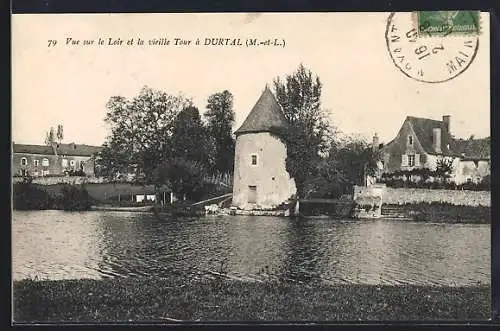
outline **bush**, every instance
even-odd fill
[[[403,171],[392,174],[384,174],[379,181],[381,183],[386,184],[387,187],[398,188],[415,188],[436,189],[459,190],[489,191],[491,190],[491,182],[489,174],[481,182],[477,183],[471,182],[469,183],[457,184],[453,182],[444,181],[428,181],[422,178],[414,180],[409,180],[410,174],[404,174],[402,176]],[[410,176],[417,176],[414,173]]]
[[[72,211],[80,211],[89,210],[92,204],[91,199],[89,195],[87,190],[82,186],[78,186],[66,184],[61,187],[61,195],[59,198],[60,207],[65,210]]]
[[[40,210],[49,209],[53,208],[55,200],[54,197],[49,194],[43,189],[36,185],[32,184],[32,177],[24,177],[22,182],[16,183],[13,184],[13,208],[19,210]]]

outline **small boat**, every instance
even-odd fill
[[[148,212],[152,210],[154,206],[142,206],[130,207],[110,206],[93,206],[92,205],[91,210],[100,211],[112,211],[133,212]]]

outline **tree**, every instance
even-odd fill
[[[232,135],[232,129],[234,122],[235,114],[233,108],[233,96],[229,91],[225,90],[225,91],[213,94],[208,99],[207,106],[207,110],[204,116],[207,121],[207,126],[208,134],[212,137],[215,151],[214,160],[214,168],[213,170],[224,173],[232,173],[234,165],[234,156],[235,140]]]
[[[181,110],[191,105],[191,101],[180,95],[173,95],[144,86],[136,97],[130,100],[120,96],[111,97],[106,105],[107,109],[105,121],[111,128],[111,132],[99,157],[101,172],[114,179],[117,173],[127,172],[133,174],[137,181],[148,183],[153,181],[153,172],[159,165],[172,156],[172,147],[171,140],[174,130],[175,119]]]
[[[334,133],[333,128],[329,123],[325,112],[321,107],[321,91],[322,85],[320,79],[301,64],[292,75],[287,75],[283,82],[278,76],[273,82],[278,103],[282,106],[286,120],[288,121],[289,127],[285,129],[273,128],[273,133],[285,140],[287,147],[287,170],[294,179],[296,184],[298,196],[303,198],[306,194],[305,181],[318,175],[318,165],[327,151],[329,143]]]
[[[49,131],[46,133],[45,144],[45,145],[50,146],[55,142],[55,135],[53,127],[50,127]]]
[[[56,136],[58,143],[61,143],[64,137],[63,128],[63,127],[60,123],[57,127],[57,132]]]
[[[211,165],[211,161],[208,153],[209,149],[208,133],[202,122],[199,111],[196,107],[190,106],[181,111],[176,118],[174,125],[172,139],[172,156],[186,158],[184,159],[199,162],[205,166],[210,167]]]
[[[360,137],[349,136],[340,141],[332,143],[327,160],[325,165],[328,170],[328,180],[335,181],[343,188],[344,193],[354,185],[363,185],[365,176],[374,176],[377,172],[380,156],[378,152],[374,152],[372,148],[368,142]]]
[[[453,159],[450,157],[441,157],[437,159],[436,164],[436,168],[435,173],[437,177],[444,181],[445,180],[451,177],[451,175],[453,171]]]
[[[169,186],[176,194],[184,195],[189,199],[199,199],[203,194],[204,185],[205,169],[202,164],[196,161],[188,160],[183,157],[176,157],[164,162],[157,167],[154,172],[155,182],[158,186],[165,185]]]

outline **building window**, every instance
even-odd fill
[[[27,169],[21,169],[21,171],[20,171],[22,176],[28,176],[28,172]]]
[[[21,164],[22,166],[26,166],[28,162],[26,157],[22,157],[24,158],[21,158]]]
[[[68,160],[66,159],[62,159],[62,167],[64,168],[68,166]]]
[[[36,159],[34,161],[34,166],[37,167],[39,166],[39,161],[40,160]]]
[[[408,155],[408,166],[412,167],[415,166],[415,155]]]
[[[46,166],[45,167],[49,166],[49,160],[46,158],[45,157],[42,161],[42,166]]]
[[[252,154],[251,157],[251,165],[256,166],[257,164],[257,156],[256,154]]]
[[[413,138],[410,134],[408,137],[408,143],[409,145],[413,145]]]
[[[71,167],[75,167],[75,160],[70,160],[70,165]]]

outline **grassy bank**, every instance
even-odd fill
[[[488,206],[470,206],[454,205],[449,203],[437,202],[427,203],[423,202],[421,203],[408,203],[399,205],[387,204],[382,204],[382,214],[395,213],[411,218],[415,220],[424,221],[452,223],[491,224],[491,208]]]
[[[228,280],[187,281],[181,278],[168,280],[146,279],[70,280],[66,281],[34,281],[30,280],[14,282],[14,322],[98,322],[131,321],[154,321],[163,322],[174,321],[246,320],[291,321],[324,320],[334,321],[343,320],[483,320],[490,318],[490,288],[486,286],[462,287],[456,288],[446,287],[392,286],[347,285],[332,286],[316,284],[312,286],[297,284],[251,283]]]

